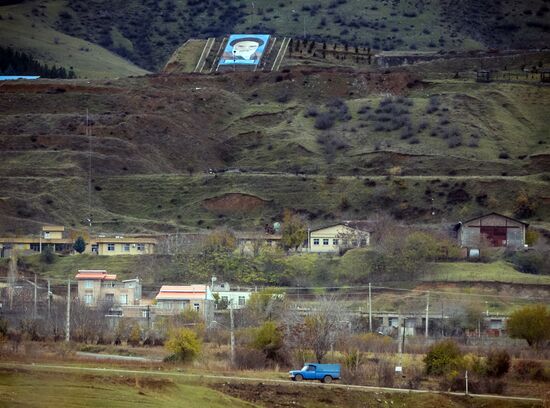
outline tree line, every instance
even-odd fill
[[[50,67],[48,64],[42,64],[31,55],[27,53],[15,50],[10,47],[0,47],[0,74],[7,75],[34,75],[46,78],[59,78],[66,79],[77,78],[74,71],[71,66],[68,71],[65,67],[58,67],[54,65]]]

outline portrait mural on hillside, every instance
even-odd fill
[[[219,63],[219,65],[232,65],[236,64],[243,65],[255,65],[259,64],[262,55],[269,40],[269,35],[259,34],[231,34]]]

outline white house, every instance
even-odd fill
[[[309,231],[308,246],[309,252],[326,253],[335,253],[344,249],[348,249],[368,246],[370,244],[371,224],[365,221],[343,221],[343,222],[325,227]]]
[[[222,284],[215,285],[212,291],[215,296],[219,296],[219,300],[229,305],[234,309],[240,309],[245,307],[249,300],[251,295],[253,292],[246,290],[231,290],[229,283],[220,283]]]

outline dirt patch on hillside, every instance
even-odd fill
[[[256,196],[238,193],[230,193],[204,200],[203,205],[205,208],[211,211],[225,213],[247,212],[262,208],[266,205],[267,201]]]
[[[68,92],[70,93],[109,94],[120,93],[124,92],[123,88],[94,85],[88,85],[75,83],[69,84],[65,81],[61,82],[50,81],[44,82],[42,79],[40,83],[34,82],[20,82],[5,84],[0,88],[0,92],[11,93],[9,92],[20,93],[36,93],[59,94]]]

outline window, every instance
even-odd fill
[[[228,296],[222,296],[221,298],[223,302],[227,303],[227,304],[229,303]]]
[[[240,306],[244,306],[246,301],[245,296],[239,296],[238,299],[238,305]]]
[[[107,246],[107,250],[110,251],[114,251],[115,249],[115,244],[113,243],[108,243]]]
[[[144,251],[145,247],[145,244],[141,243],[138,243],[137,246],[137,250],[140,251]]]
[[[123,245],[123,251],[125,252],[129,252],[130,250],[130,244],[126,243],[124,244]]]
[[[114,295],[113,293],[109,293],[105,295],[105,301],[108,303],[112,303],[110,304],[114,303]]]
[[[120,300],[120,304],[124,305],[128,303],[128,295],[126,294],[121,294],[119,298]]]
[[[327,238],[328,239],[323,239],[323,245],[329,245],[329,239]]]
[[[337,239],[333,239],[333,245],[337,246],[339,244],[339,240]]]
[[[361,246],[367,246],[367,242],[366,238],[362,238],[364,239],[361,239]]]
[[[198,312],[200,309],[200,304],[198,303],[194,303],[193,305],[193,309]]]
[[[46,239],[50,239],[50,232],[44,232],[44,238]]]
[[[93,287],[93,281],[91,280],[88,280],[84,281],[84,287],[87,289],[92,289]]]
[[[40,244],[32,243],[30,245],[30,249],[34,251],[40,251]]]
[[[84,297],[84,303],[88,305],[89,305],[93,303],[93,295],[91,294],[85,294]]]
[[[97,255],[98,251],[98,245],[96,244],[92,244],[91,249],[92,253],[96,253]]]
[[[314,239],[313,242],[314,245],[319,245],[319,241],[321,240],[318,239]]]

